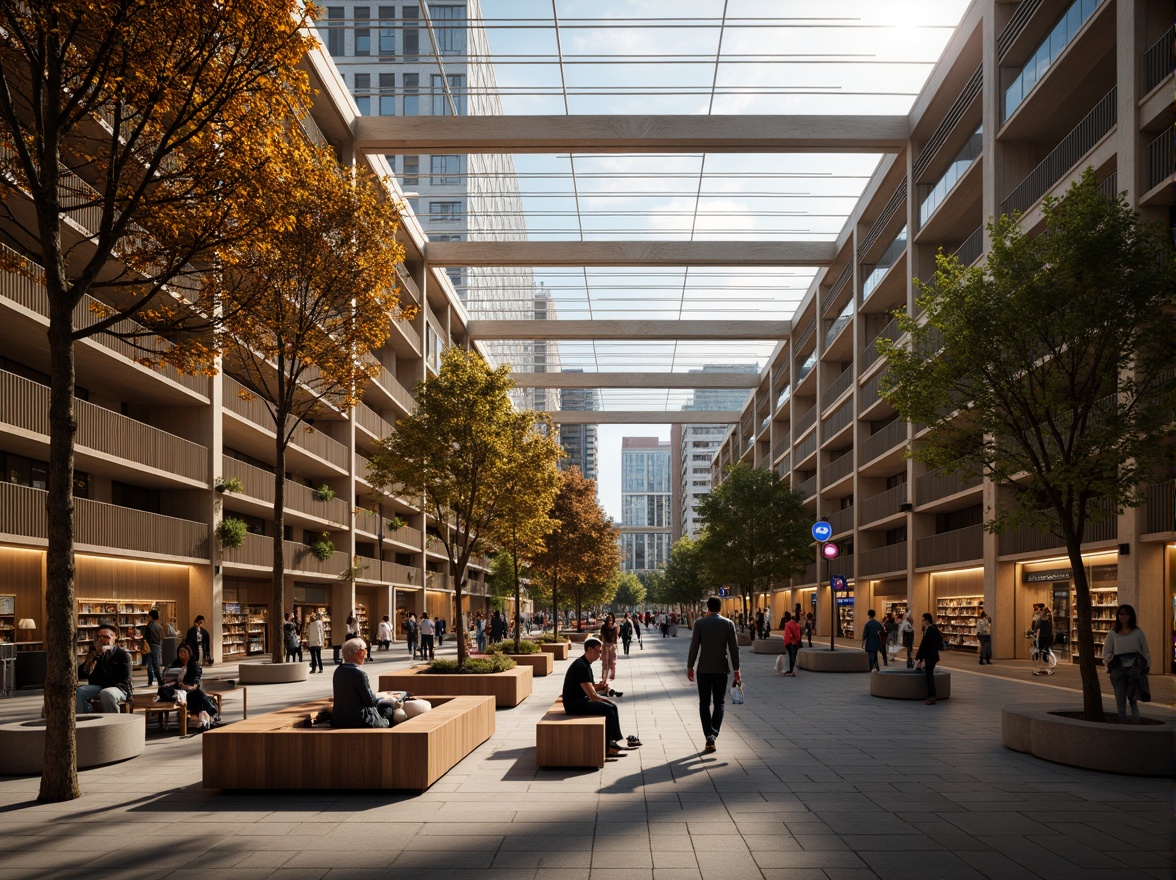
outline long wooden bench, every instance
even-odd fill
[[[425,790],[495,732],[495,702],[492,696],[420,696],[434,705],[432,710],[387,729],[333,730],[327,725],[316,726],[320,713],[332,707],[332,699],[313,701],[209,731],[203,735],[203,787],[214,789],[388,789]]]
[[[568,715],[564,712],[561,696],[536,725],[536,764],[540,767],[603,767],[606,759],[606,730],[605,719],[600,716],[588,716]]]

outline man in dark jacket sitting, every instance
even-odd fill
[[[133,664],[129,653],[117,645],[118,630],[113,624],[103,623],[98,626],[90,651],[78,670],[78,680],[84,679],[89,683],[78,686],[76,692],[76,710],[78,714],[87,714],[93,711],[90,706],[90,699],[100,699],[103,713],[118,713],[119,704],[129,699],[133,689],[131,677]]]
[[[361,668],[367,657],[366,643],[360,637],[345,641],[341,649],[343,662],[335,671],[333,679],[334,703],[332,713],[332,727],[340,729],[371,728],[390,728],[393,709],[392,701],[378,699],[371,689],[368,676]]]

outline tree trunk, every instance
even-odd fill
[[[284,418],[281,423],[275,423],[276,440],[275,447],[274,509],[273,517],[272,590],[273,607],[269,626],[271,650],[271,661],[276,664],[285,662],[285,650],[283,626],[286,603],[284,573],[284,492],[286,447]]]
[[[1091,599],[1088,576],[1081,555],[1081,541],[1071,533],[1067,537],[1067,551],[1071,565],[1075,592],[1077,641],[1082,688],[1084,716],[1086,720],[1102,722],[1104,718],[1101,690],[1094,648]],[[1055,620],[1055,632],[1058,625]]]
[[[515,652],[518,653],[521,649],[521,592],[519,572],[519,565],[517,552],[512,555],[514,582],[514,591],[516,607],[515,612]]]
[[[455,605],[454,618],[454,627],[453,632],[457,642],[458,663],[459,667],[463,667],[467,664],[468,654],[466,649],[465,630],[462,621],[462,602],[464,591],[463,577],[459,577],[456,570],[458,566],[454,566],[454,580],[455,588],[454,601]]]
[[[50,355],[50,440],[47,506],[48,544],[46,561],[47,587],[45,597],[46,615],[44,633],[47,666],[44,692],[46,723],[44,762],[38,800],[44,802],[60,802],[80,797],[77,775],[75,692],[77,686],[74,539],[74,443],[76,428],[74,405],[75,361],[72,333],[72,310],[58,272],[58,283],[49,280],[50,325],[48,336]]]

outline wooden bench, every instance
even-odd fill
[[[126,711],[132,712],[140,712],[149,718],[154,716],[161,730],[166,730],[169,724],[169,715],[175,713],[180,736],[187,736],[189,711],[186,705],[172,701],[157,701],[153,693],[133,694]],[[247,720],[247,687],[237,686],[233,680],[206,680],[201,683],[201,687],[210,699],[215,703],[218,717],[223,715],[223,699],[226,694],[240,694],[243,702],[243,718]]]
[[[604,717],[569,715],[564,712],[561,696],[536,724],[536,764],[540,767],[603,767],[606,759],[606,726]]]
[[[425,790],[495,732],[495,702],[492,696],[420,696],[434,705],[432,710],[387,729],[334,730],[327,726],[314,726],[321,712],[332,707],[332,699],[313,701],[209,731],[203,735],[203,787],[214,789],[388,789]]]

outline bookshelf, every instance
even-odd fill
[[[1094,642],[1094,653],[1096,662],[1101,663],[1106,634],[1116,625],[1115,616],[1118,605],[1118,594],[1117,587],[1101,586],[1095,582],[1091,587],[1092,615],[1092,631]],[[1077,601],[1073,589],[1071,589],[1071,631],[1073,635],[1070,641],[1070,651],[1072,662],[1078,662],[1077,615]]]
[[[936,623],[944,638],[953,648],[979,651],[979,640],[975,634],[977,621],[980,612],[984,610],[984,601],[982,596],[937,597],[937,608]]]
[[[369,631],[369,624],[366,605],[358,602],[355,607],[355,614],[357,621],[357,629],[359,636],[370,644]]]
[[[11,643],[16,641],[16,636],[15,595],[0,595],[0,643]]]
[[[100,624],[106,623],[116,625],[119,635],[117,644],[131,654],[134,665],[143,665],[141,648],[144,629],[149,621],[148,612],[154,608],[159,611],[161,622],[175,618],[175,602],[168,600],[139,600],[78,598],[77,603],[77,633],[75,650],[79,663],[84,659]]]
[[[222,657],[238,657],[265,652],[266,636],[267,607],[225,602],[223,606],[222,631]]]
[[[330,610],[329,606],[317,604],[302,604],[296,603],[293,608],[295,616],[299,622],[304,645],[306,625],[314,614],[321,613],[324,626],[324,646],[329,647],[333,645],[331,638],[332,628]]]

